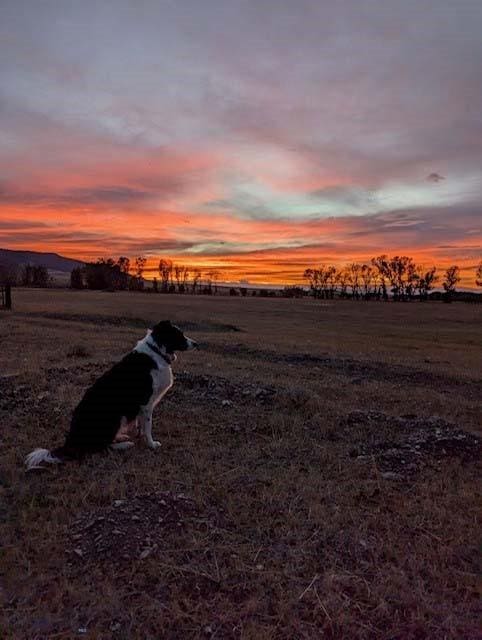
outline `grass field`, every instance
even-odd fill
[[[480,443],[482,383],[482,309],[475,305],[367,303],[57,291],[14,290],[14,312],[0,312],[0,523],[2,544],[0,638],[25,639],[103,638],[136,639],[240,638],[247,639],[476,639],[480,620],[480,584],[478,578]],[[93,379],[133,346],[151,323],[171,318],[203,345],[200,351],[181,354],[175,368],[176,383],[154,414],[154,437],[164,445],[157,452],[140,448],[98,456],[40,473],[24,474],[22,459],[32,448],[60,445],[74,406]]]

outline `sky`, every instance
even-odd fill
[[[482,257],[482,4],[481,0],[135,0],[1,0],[0,5],[0,240],[1,248],[58,252],[69,257],[88,260],[111,256],[147,256],[150,269],[162,258],[220,271],[223,281],[300,283],[304,269],[322,263],[362,262],[382,253],[411,255],[423,266],[461,265],[464,285],[473,285],[475,266]]]

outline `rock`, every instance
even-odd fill
[[[232,406],[233,404],[234,403],[230,400],[224,399],[221,403],[222,406]]]
[[[82,558],[84,554],[83,555],[83,551],[79,548],[74,548],[72,552],[80,558]]]
[[[381,474],[382,479],[398,481],[403,480],[403,476],[400,474],[393,472],[385,472]]]
[[[115,500],[114,503],[114,507],[118,507],[122,505],[125,501],[123,500]]]

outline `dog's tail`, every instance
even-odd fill
[[[65,447],[60,447],[51,451],[46,449],[38,448],[34,450],[25,457],[25,465],[27,471],[44,468],[42,464],[61,464],[72,457],[67,454]]]

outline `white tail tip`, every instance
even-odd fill
[[[55,464],[60,464],[62,461],[58,458],[52,455],[49,450],[45,449],[37,448],[25,457],[25,465],[28,471],[30,470],[42,468],[42,463]]]

